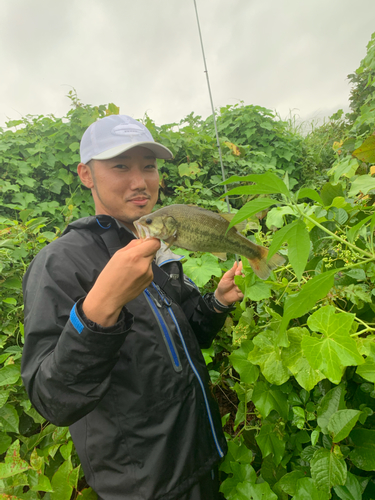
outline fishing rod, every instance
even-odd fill
[[[202,36],[200,26],[196,0],[193,0],[195,9],[198,29],[200,40],[203,59],[206,76],[207,83],[211,105],[213,119],[219,156],[223,182],[226,180],[224,167],[222,157],[221,147],[220,145],[218,132],[217,128],[216,117],[211,90],[204,49]],[[227,194],[227,187],[224,183],[225,200],[226,199],[228,213],[232,213],[231,212],[228,195]],[[236,253],[235,258],[238,266],[239,263],[239,258]]]
[[[218,150],[219,154],[222,176],[223,181],[226,180],[223,162],[222,157],[221,147],[220,145],[218,132],[217,128],[216,117],[213,101],[210,85],[208,72],[205,55],[202,36],[200,26],[198,12],[196,2],[196,0],[193,0],[195,9],[198,29],[200,40],[203,59],[207,82],[212,111],[214,125]],[[226,193],[225,197],[227,203],[228,213],[231,212],[230,208],[229,199]],[[227,194],[227,187],[224,183],[224,190]]]

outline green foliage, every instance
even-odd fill
[[[227,500],[262,499],[375,499],[375,299],[374,206],[375,200],[374,159],[375,99],[374,91],[375,41],[373,34],[366,56],[351,82],[357,86],[350,97],[353,114],[343,119],[341,111],[332,116],[329,122],[303,137],[263,107],[238,105],[223,107],[218,115],[219,133],[235,216],[231,224],[246,221],[250,239],[269,248],[269,258],[278,252],[287,258],[287,263],[274,271],[266,282],[259,279],[244,259],[243,275],[235,278],[245,297],[226,321],[213,346],[204,352],[215,393],[223,394],[233,406],[222,405],[230,451],[221,464],[221,490]],[[79,141],[85,128],[97,118],[120,111],[114,104],[96,107],[83,105],[71,91],[72,109],[64,119],[40,116],[9,122],[6,130],[0,130],[0,194],[2,205],[0,216],[0,329],[0,495],[29,500],[96,499],[96,494],[87,486],[67,428],[57,428],[44,420],[32,407],[20,380],[20,362],[23,344],[22,278],[34,254],[59,235],[70,219],[94,213],[89,193],[80,187],[75,173]],[[191,203],[225,212],[218,154],[212,119],[203,120],[192,113],[179,123],[156,126],[147,115],[144,121],[156,139],[174,151],[175,160],[160,163],[161,179],[160,204]],[[212,255],[176,250],[183,255],[187,275],[206,292],[214,289],[221,275],[235,262],[233,258],[223,263]]]
[[[50,231],[46,231],[47,218],[41,217],[27,219],[21,211],[22,220],[18,221],[0,217],[0,261],[1,283],[0,322],[1,326],[0,339],[0,427],[0,453],[4,456],[0,468],[0,492],[4,498],[8,497],[30,500],[36,500],[46,493],[51,500],[70,500],[73,491],[75,495],[79,492],[87,496],[91,491],[91,499],[95,500],[96,494],[85,485],[78,458],[73,448],[73,444],[67,428],[59,428],[46,422],[30,404],[20,376],[20,365],[23,343],[23,329],[22,278],[33,256],[46,244],[58,235]]]
[[[367,46],[367,54],[354,74],[348,75],[348,78],[353,85],[350,96],[350,106],[352,113],[348,115],[348,117],[351,123],[356,123],[367,106],[373,99],[375,76],[375,34],[373,34],[370,41]]]
[[[255,463],[261,454],[261,466],[256,471],[260,481],[265,481],[279,498],[329,497],[333,494],[341,498],[373,498],[365,493],[358,495],[361,483],[368,480],[370,472],[374,471],[373,456],[374,440],[371,417],[375,409],[374,397],[375,367],[374,349],[375,315],[374,285],[375,259],[373,240],[375,221],[372,196],[375,186],[369,174],[347,167],[340,170],[332,169],[331,174],[341,186],[337,190],[331,182],[319,192],[309,188],[292,193],[274,174],[256,175],[241,180],[253,182],[234,189],[229,193],[247,192],[274,195],[274,205],[283,210],[280,230],[257,235],[258,242],[265,244],[272,238],[269,255],[280,252],[289,257],[289,264],[275,272],[265,284],[271,293],[258,299],[249,295],[249,284],[257,281],[251,269],[245,265],[244,276],[235,280],[246,295],[241,306],[244,316],[252,318],[251,326],[240,339],[233,336],[229,359],[238,375],[232,379],[224,364],[219,370],[224,375],[215,382],[232,388],[236,393],[251,394],[245,408],[238,406],[233,439],[253,451]],[[233,457],[226,457],[222,471],[228,473],[227,460],[231,462],[231,469],[222,486],[224,492],[226,482],[236,483],[235,476],[241,472],[233,466]],[[237,213],[236,222],[243,220],[251,213],[252,200]],[[278,482],[271,480],[264,463],[273,470],[273,477],[281,476]],[[232,491],[230,498],[241,498],[240,494]],[[355,470],[356,476],[348,475],[349,470]],[[302,481],[299,470],[307,477]],[[346,161],[339,158],[337,165]],[[227,182],[240,181],[238,177]],[[235,332],[236,322],[231,328]]]
[[[217,122],[219,133],[223,162],[227,176],[275,171],[282,174],[287,172],[293,185],[301,180],[301,161],[303,138],[298,134],[290,131],[287,123],[280,120],[270,110],[257,106],[246,106],[238,104],[221,108],[217,116]],[[215,133],[211,116],[205,120],[190,114],[178,124],[174,123],[157,127],[148,116],[145,123],[157,141],[161,142],[172,150],[175,156],[174,160],[166,162],[160,161],[159,165],[162,175],[160,200],[163,204],[180,203],[194,203],[208,208],[217,207],[217,196],[223,195],[223,189],[217,185],[221,182],[221,170]],[[241,199],[232,201],[233,207],[239,207],[243,204]]]
[[[82,188],[76,172],[76,167],[80,160],[79,153],[79,143],[85,129],[97,119],[116,111],[114,105],[94,107],[83,105],[71,90],[68,95],[73,107],[63,119],[52,116],[27,116],[19,120],[8,121],[6,130],[0,129],[0,198],[2,215],[12,217],[15,211],[23,213],[23,220],[29,217],[44,216],[49,218],[49,222],[62,229],[70,219],[89,215],[93,209],[90,191]]]

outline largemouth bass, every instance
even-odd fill
[[[184,205],[171,205],[160,209],[148,215],[143,216],[134,223],[140,238],[154,237],[163,240],[168,244],[168,249],[172,244],[191,251],[209,252],[216,255],[229,253],[238,254],[247,258],[255,274],[262,279],[267,279],[271,271],[285,262],[284,258],[276,253],[268,262],[267,260],[268,249],[253,243],[241,234],[233,227],[226,233],[229,223],[230,214],[219,214],[196,206]]]

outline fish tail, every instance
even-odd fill
[[[285,262],[285,258],[278,254],[273,255],[269,261],[267,261],[268,250],[264,247],[260,247],[260,256],[253,259],[248,259],[249,262],[255,274],[261,279],[266,280],[269,276],[272,270],[284,264]]]

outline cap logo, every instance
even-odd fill
[[[139,126],[135,124],[130,125],[120,124],[113,128],[111,132],[115,135],[122,136],[138,134],[140,134],[144,133],[144,129]]]

